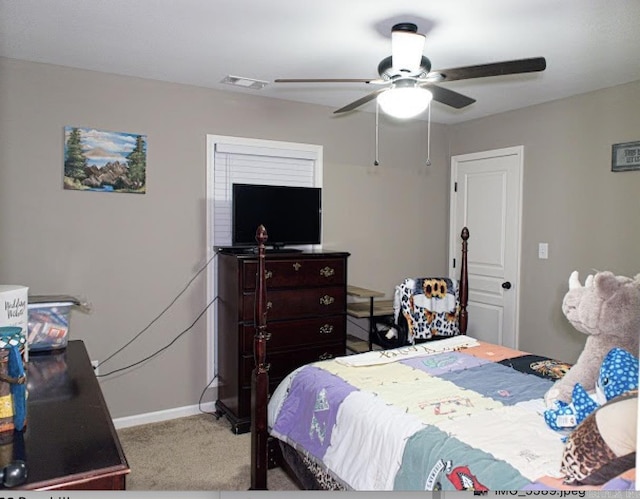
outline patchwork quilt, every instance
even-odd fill
[[[293,372],[279,386],[269,402],[269,427],[271,434],[296,449],[304,458],[326,472],[331,479],[347,490],[539,490],[580,488],[563,484],[560,472],[565,435],[549,429],[543,418],[544,406],[543,397],[550,385],[570,367],[554,360],[475,340],[467,336],[457,337],[396,349],[343,357],[306,365]],[[596,488],[622,490],[633,489],[635,470]]]

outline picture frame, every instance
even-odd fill
[[[64,167],[63,188],[70,190],[146,194],[147,140],[146,135],[72,126],[65,126]]]
[[[640,170],[640,141],[633,141],[635,142],[630,142],[615,144],[612,145],[612,165],[611,170],[614,172]]]

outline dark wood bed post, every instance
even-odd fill
[[[462,244],[461,255],[460,284],[460,305],[461,307],[459,315],[459,327],[461,334],[466,334],[468,321],[467,302],[468,304],[468,280],[467,257],[467,241],[469,238],[469,232],[467,227],[463,227],[461,234]]]
[[[255,309],[256,331],[254,338],[254,358],[255,366],[252,373],[251,430],[251,490],[267,490],[268,453],[267,444],[268,435],[267,424],[268,387],[269,383],[268,374],[269,367],[266,363],[266,345],[269,335],[266,330],[266,302],[265,255],[265,244],[268,238],[267,232],[264,226],[260,225],[256,232],[256,240],[258,244],[258,262]]]

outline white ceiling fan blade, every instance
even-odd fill
[[[419,71],[425,43],[425,36],[416,32],[417,28],[414,24],[408,23],[404,23],[394,26],[392,33],[392,66],[395,72],[409,73],[413,74]]]

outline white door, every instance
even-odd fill
[[[467,334],[481,340],[514,348],[518,348],[518,318],[521,235],[520,231],[521,217],[523,146],[455,156],[451,158],[451,170],[452,192],[450,210],[450,275],[458,277],[460,264],[454,268],[454,257],[457,263],[460,259],[460,232],[465,225],[469,229],[468,252],[469,297]]]

